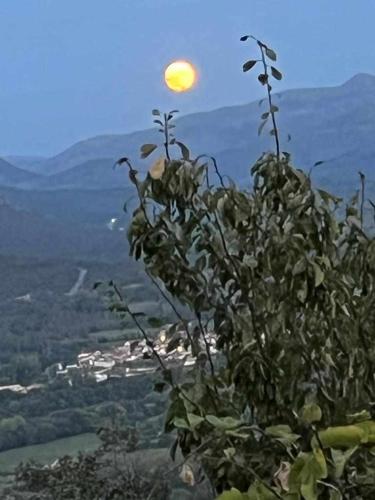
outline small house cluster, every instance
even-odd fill
[[[195,364],[195,358],[192,354],[190,345],[186,346],[183,341],[183,332],[178,331],[171,335],[168,326],[159,333],[157,338],[153,340],[153,347],[148,346],[146,340],[128,340],[122,345],[106,352],[99,351],[82,353],[78,355],[76,364],[63,366],[59,364],[56,371],[56,377],[67,378],[71,383],[75,376],[92,377],[99,383],[112,378],[130,377],[154,372],[158,366],[154,355],[154,351],[167,366],[176,365],[187,367]],[[205,341],[212,355],[216,355],[216,340],[213,334],[207,333]],[[206,349],[206,344],[202,343],[202,349]]]

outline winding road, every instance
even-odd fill
[[[66,296],[75,296],[78,292],[82,286],[85,278],[88,271],[87,269],[79,268],[79,274],[77,280],[69,292],[65,293]]]

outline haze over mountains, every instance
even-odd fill
[[[282,149],[292,153],[294,164],[308,169],[317,161],[325,160],[326,164],[317,169],[315,175],[316,180],[347,194],[357,186],[358,170],[362,170],[368,177],[369,182],[374,179],[373,159],[375,154],[375,75],[359,74],[339,87],[290,90],[274,96],[274,103],[280,107],[279,126],[281,134]],[[44,175],[27,178],[19,173],[1,177],[0,184],[40,189],[98,189],[119,188],[127,182],[127,176],[110,168],[115,160],[126,154],[145,171],[151,160],[139,161],[139,147],[144,143],[153,142],[160,143],[161,139],[155,128],[123,135],[108,135],[93,137],[75,144],[55,157],[41,160],[38,165],[38,159],[13,158],[14,163]],[[257,134],[261,114],[265,108],[257,102],[243,105],[222,108],[217,110],[184,116],[176,120],[176,136],[188,145],[196,155],[203,153],[214,155],[220,163],[222,171],[238,181],[247,179],[249,166],[262,152],[270,148],[273,143],[265,130],[260,138]],[[292,141],[286,141],[289,133]]]
[[[27,170],[31,172],[38,173],[43,170],[43,161],[47,159],[47,158],[40,156],[28,156],[17,155],[13,156],[8,156],[4,158],[8,162],[21,168]]]
[[[20,186],[24,185],[27,186],[31,184],[39,178],[38,175],[13,165],[7,161],[0,158],[0,185],[11,186]]]
[[[32,212],[13,208],[9,205],[2,205],[0,209],[0,255],[18,255],[26,258],[37,257],[44,259],[51,258],[106,260],[111,254],[116,261],[125,256],[125,243],[119,233],[108,234],[103,223],[103,228],[91,227],[86,224],[73,223],[69,224],[65,221],[52,220]]]

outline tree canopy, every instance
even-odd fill
[[[281,73],[272,66],[269,75],[266,57],[275,61],[276,53],[257,40],[264,69],[257,79],[266,87],[269,109],[264,119],[272,118],[276,152],[263,154],[251,168],[252,188],[248,189],[222,177],[215,159],[203,156],[192,158],[187,147],[175,139],[172,128],[174,112],[162,114],[156,109],[153,113],[164,139],[164,155],[155,161],[143,181],[126,157],[119,162],[128,166],[130,179],[137,191],[138,201],[128,232],[132,256],[143,261],[146,270],[173,305],[177,302],[189,308],[191,316],[184,318],[177,312],[176,321],[185,328],[186,336],[182,341],[190,343],[198,363],[178,384],[167,367],[161,366],[165,383],[170,385],[170,401],[166,422],[166,431],[178,430],[176,444],[187,458],[193,456],[198,459],[218,494],[225,492],[220,499],[317,498],[370,498],[375,494],[373,446],[375,439],[375,423],[372,419],[375,390],[373,369],[375,356],[372,339],[375,322],[375,242],[363,221],[363,199],[356,198],[347,204],[337,197],[313,186],[310,174],[293,167],[289,153],[281,153],[275,115],[278,110],[272,103],[270,78],[281,79]],[[219,354],[213,358],[207,340],[208,331],[215,331]],[[200,352],[190,328],[191,323],[205,341],[206,348]],[[157,145],[145,145],[141,149],[143,157],[152,154]],[[257,64],[250,61],[243,66],[245,72]],[[117,309],[131,313],[126,305]]]

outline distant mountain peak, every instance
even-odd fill
[[[342,87],[348,88],[351,89],[355,88],[362,89],[367,87],[368,88],[375,88],[375,75],[370,74],[366,73],[358,73],[343,84]]]

